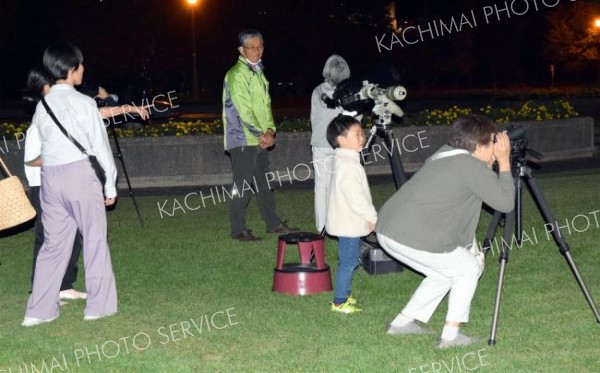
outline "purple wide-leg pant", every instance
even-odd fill
[[[102,187],[94,172],[88,159],[57,166],[43,166],[41,172],[41,191],[42,219],[44,226],[44,242],[37,257],[36,268],[32,291],[27,306],[25,316],[46,320],[59,315],[59,293],[62,279],[69,261],[72,249],[72,243],[79,228],[83,238],[83,254],[87,300],[87,304],[84,312],[86,316],[103,316],[117,312],[117,299],[116,286],[107,241],[107,224]]]

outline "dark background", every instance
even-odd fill
[[[391,12],[385,9],[394,1],[382,0],[253,0],[200,0],[195,11],[199,82],[202,102],[220,102],[223,75],[237,59],[237,32],[248,27],[258,28],[264,35],[266,49],[263,57],[274,100],[308,100],[313,87],[321,81],[322,66],[329,55],[339,53],[348,60],[354,76],[382,65],[393,66],[400,74],[403,84],[413,89],[481,88],[515,86],[550,86],[549,63],[556,63],[556,84],[595,82],[595,64],[593,59],[571,72],[547,50],[548,14],[586,2],[562,0],[556,8],[547,8],[537,0],[539,11],[533,9],[533,0],[520,0],[529,3],[531,9],[524,15],[507,17],[484,24],[483,6],[503,5],[504,1],[396,1],[396,17],[402,22],[424,25],[429,21],[441,19],[447,23],[453,14],[458,21],[461,13],[476,12],[478,26],[473,29],[465,25],[461,32],[402,47],[397,43],[390,51],[377,49],[376,39],[385,35],[385,44],[389,45],[391,39],[388,27]],[[40,62],[44,48],[53,41],[66,40],[78,45],[83,52],[87,78],[96,81],[125,100],[133,99],[145,84],[155,94],[176,90],[184,99],[190,92],[192,66],[191,9],[185,0],[5,0],[0,11],[0,98],[3,104],[18,101],[29,69]],[[557,0],[545,0],[550,5]]]

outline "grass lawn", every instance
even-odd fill
[[[483,371],[500,372],[600,372],[600,329],[563,257],[546,234],[542,220],[528,193],[524,193],[524,230],[529,238],[521,248],[512,250],[507,269],[496,347],[487,346],[498,271],[498,256],[489,255],[471,310],[471,322],[463,329],[466,334],[482,336],[483,341],[469,347],[438,350],[436,344],[446,311],[445,300],[429,323],[436,335],[398,337],[385,335],[386,324],[402,309],[422,278],[410,271],[374,276],[359,268],[353,280],[353,293],[359,300],[364,312],[354,315],[333,314],[328,307],[332,293],[300,297],[287,296],[271,292],[277,237],[265,234],[254,199],[249,206],[248,225],[265,240],[255,243],[239,243],[229,238],[228,203],[207,206],[194,211],[177,209],[172,217],[159,214],[158,206],[169,200],[165,207],[171,214],[175,197],[183,207],[185,195],[138,198],[146,227],[139,227],[131,199],[122,197],[116,210],[108,213],[110,248],[119,297],[119,312],[115,316],[92,322],[82,322],[84,301],[72,301],[62,308],[58,321],[28,329],[20,326],[28,296],[33,238],[33,229],[0,238],[0,372],[185,372],[208,371],[359,371],[447,372]],[[540,175],[536,178],[560,223],[582,276],[596,300],[600,300],[600,206],[599,195],[600,171]],[[279,214],[305,230],[313,230],[313,199],[311,190],[277,190],[276,195]],[[372,186],[376,206],[380,206],[393,191],[393,184]],[[326,240],[327,261],[335,274],[337,242]],[[489,221],[489,214],[483,212],[478,237],[481,241]],[[76,287],[84,290],[83,272]]]

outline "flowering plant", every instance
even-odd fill
[[[514,121],[531,120],[540,121],[544,120],[563,119],[578,116],[578,114],[569,102],[562,100],[556,100],[546,104],[534,101],[527,101],[518,108],[485,106],[474,109],[468,107],[462,108],[455,105],[445,110],[439,109],[427,109],[415,114],[407,114],[402,120],[402,126],[422,126],[449,125],[460,115],[467,115],[473,113],[478,113],[486,116],[498,123],[504,123]],[[223,134],[223,125],[220,118],[213,121],[186,121],[170,120],[164,123],[153,125],[146,125],[134,127],[118,126],[114,129],[120,137],[149,137],[202,135]],[[305,117],[283,117],[277,124],[278,131],[291,132],[303,132],[311,130],[310,120]],[[9,123],[0,123],[0,136],[14,136],[19,133],[24,133],[30,123],[13,124]],[[369,126],[372,118],[365,114],[363,121]]]
[[[404,124],[414,126],[450,125],[459,115],[466,115],[474,113],[478,113],[484,115],[498,123],[504,123],[514,121],[533,120],[538,121],[570,118],[578,115],[569,102],[562,100],[555,100],[548,104],[532,101],[525,102],[520,108],[516,109],[504,107],[493,108],[489,105],[474,110],[470,108],[461,108],[454,106],[446,110],[434,109],[433,110],[427,109],[415,115],[408,115],[405,119]]]

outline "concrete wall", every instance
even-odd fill
[[[223,150],[223,135],[207,136],[164,137],[152,138],[120,138],[119,142],[131,183],[133,188],[219,185],[231,183],[231,172],[229,158]],[[594,154],[594,123],[591,117],[539,122],[518,122],[525,128],[530,147],[544,154],[542,162],[547,161],[589,157]],[[277,135],[276,145],[270,154],[272,177],[284,179],[288,176],[299,181],[312,177],[310,138],[310,132],[289,133],[282,132]],[[406,171],[411,172],[416,171],[433,152],[448,141],[450,126],[435,126],[433,127],[398,127],[393,129],[394,137],[394,145],[400,152],[403,165]],[[0,154],[13,173],[19,175],[25,184],[22,162],[23,158],[23,139],[6,138],[0,138]],[[366,169],[369,174],[390,174],[390,167],[386,157],[390,148],[382,145],[382,138],[378,136],[370,154],[366,159]],[[127,188],[120,163],[117,159],[119,170],[119,189]]]

